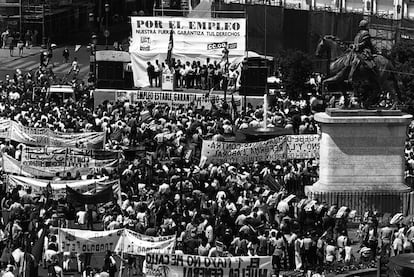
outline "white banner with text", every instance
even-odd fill
[[[171,47],[172,57],[183,62],[196,60],[205,63],[206,59],[210,58],[211,62],[215,60],[219,62],[222,58],[224,49],[228,49],[228,55],[230,62],[233,58],[244,56],[246,47],[246,19],[224,18],[195,18],[173,17],[147,17],[136,16],[131,18],[132,40],[132,44],[130,48],[132,67],[134,76],[134,82],[136,87],[145,87],[149,85],[147,71],[148,61],[154,65],[157,59],[160,64],[166,60],[168,49]]]

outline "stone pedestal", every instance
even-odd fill
[[[413,116],[396,111],[338,110],[333,109],[315,115],[315,120],[319,122],[322,134],[320,144],[320,166],[319,181],[307,188],[308,192],[314,193],[337,192],[356,192],[391,193],[406,192],[411,189],[405,185],[404,176],[405,159],[404,154],[404,144],[407,134],[407,127]]]

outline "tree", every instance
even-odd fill
[[[280,69],[282,76],[282,81],[287,93],[291,99],[296,100],[302,97],[302,96],[309,88],[306,83],[309,79],[312,72],[312,61],[308,55],[301,51],[290,51],[292,50],[281,53],[280,57],[277,57]]]
[[[398,74],[399,88],[401,92],[401,99],[406,107],[406,112],[413,114],[414,112],[414,47],[414,41],[410,40],[402,40],[394,45],[391,50],[390,57],[393,62],[394,62],[395,70]]]

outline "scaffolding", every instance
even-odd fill
[[[50,22],[51,8],[50,4],[50,0],[38,1],[29,0],[25,1],[22,1],[21,8],[21,25],[20,30],[23,31],[25,27],[32,25],[40,25],[41,27],[42,45],[46,45],[47,41],[47,36],[46,27]]]

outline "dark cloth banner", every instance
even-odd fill
[[[113,191],[112,186],[109,186],[101,191],[98,192],[94,194],[82,194],[67,186],[66,187],[66,197],[67,201],[71,203],[84,204],[95,204],[104,203],[112,201],[114,197],[113,195]]]

